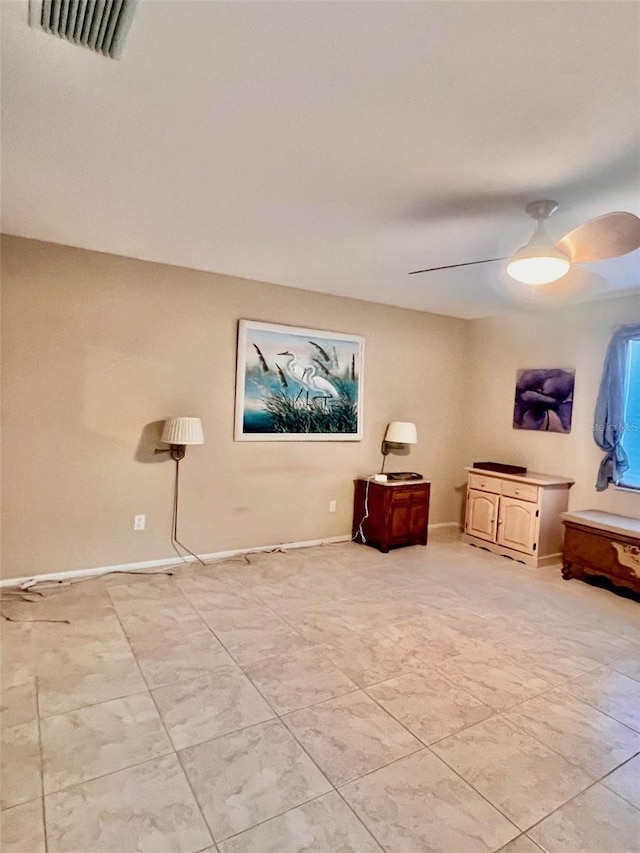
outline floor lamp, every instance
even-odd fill
[[[179,482],[179,466],[186,453],[186,445],[202,445],[204,441],[201,419],[193,417],[171,417],[166,420],[164,426],[161,438],[162,443],[170,445],[165,449],[156,449],[155,453],[169,453],[176,463],[175,469],[171,539],[175,552],[184,559],[177,546],[179,546],[204,566],[204,561],[179,541],[178,536]]]

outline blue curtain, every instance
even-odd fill
[[[593,432],[595,443],[606,453],[600,464],[596,485],[596,491],[603,491],[612,483],[618,483],[629,466],[628,457],[621,444],[624,432],[625,388],[629,341],[640,337],[640,323],[617,328],[613,335],[606,354],[603,374],[596,406]]]

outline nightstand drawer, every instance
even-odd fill
[[[501,490],[501,481],[499,478],[470,474],[468,482],[469,484],[469,488],[496,494],[500,494]]]
[[[506,496],[530,502],[538,503],[538,487],[530,484],[502,480],[502,494]]]
[[[424,502],[430,492],[427,486],[402,487],[397,487],[393,486],[391,493],[393,503],[420,502]]]

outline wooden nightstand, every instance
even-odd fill
[[[355,481],[354,509],[352,537],[357,541],[377,547],[381,552],[386,553],[393,547],[420,544],[427,545],[430,490],[430,482],[424,480],[377,482],[362,478]]]

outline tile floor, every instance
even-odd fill
[[[182,566],[171,576],[113,575],[51,590],[37,605],[5,600],[2,612],[25,622],[2,622],[2,850],[6,853],[372,853],[640,853],[640,604],[576,581],[562,581],[557,567],[534,570],[461,543],[455,532],[443,531],[426,547],[404,548],[386,555],[353,543],[273,554],[201,568]]]

